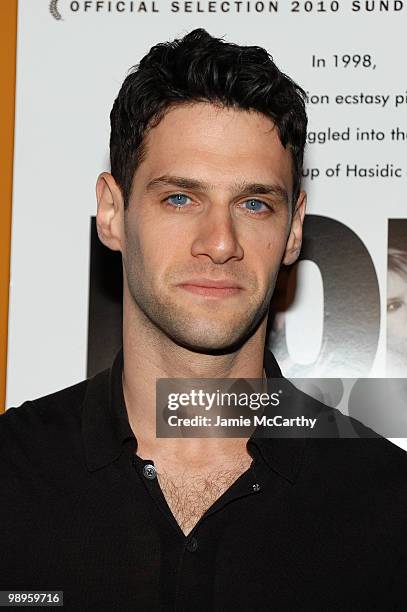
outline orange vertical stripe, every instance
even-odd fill
[[[5,408],[7,353],[9,291],[12,195],[13,165],[14,133],[15,92],[16,70],[17,9],[17,0],[0,0],[0,70],[2,85],[2,92],[0,98],[0,182],[1,186],[0,219],[0,412],[4,412]]]

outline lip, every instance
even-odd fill
[[[179,285],[183,286],[187,285],[189,286],[193,286],[211,288],[216,288],[223,289],[228,288],[241,289],[241,286],[236,283],[236,282],[228,280],[215,280],[201,277],[199,278],[188,279]]]
[[[190,279],[178,285],[181,288],[189,292],[205,296],[220,297],[225,297],[235,295],[241,291],[242,287],[234,283],[234,281],[222,280],[213,280],[205,278],[199,278],[195,279]]]

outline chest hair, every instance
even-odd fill
[[[162,470],[157,474],[159,483],[164,496],[171,511],[184,534],[187,535],[193,528],[202,516],[213,504],[249,467],[251,463],[251,458],[247,457],[238,460],[234,465],[214,470],[197,473],[185,472],[174,474]]]

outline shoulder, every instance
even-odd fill
[[[369,431],[366,427],[365,437],[326,439],[307,439],[304,461],[304,470],[316,474],[320,474],[322,478],[344,494],[353,490],[358,495],[372,495],[377,501],[381,498],[393,503],[401,503],[407,510],[407,453],[386,438],[369,436]],[[361,431],[364,427],[357,422],[356,426]]]
[[[303,458],[303,469],[307,482],[318,482],[330,491],[356,498],[366,495],[376,499],[401,505],[407,508],[407,452],[360,421],[342,413],[338,409],[332,408],[291,387],[290,408],[313,417],[318,421],[314,431],[306,435]]]
[[[82,406],[90,381],[100,379],[101,375],[105,376],[105,371],[90,379],[86,379],[68,387],[35,399],[26,401],[19,406],[10,408],[0,415],[0,462],[9,464],[14,459],[19,461],[24,459],[33,463],[42,457],[49,456],[54,452],[67,451],[71,446],[72,441],[77,441],[81,426]]]
[[[0,433],[8,429],[13,429],[27,426],[36,428],[50,425],[57,420],[66,417],[74,417],[84,397],[88,380],[84,380],[80,382],[68,387],[35,399],[26,401],[17,407],[12,407],[6,410],[4,414],[0,415]]]

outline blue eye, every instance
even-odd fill
[[[175,206],[182,207],[186,204],[187,204],[189,199],[186,195],[180,194],[175,194],[168,197],[168,201],[170,204],[174,204]]]
[[[251,212],[259,212],[259,206],[266,206],[265,203],[259,200],[255,199],[249,199],[244,202],[245,207],[248,203],[249,207],[245,209]]]

